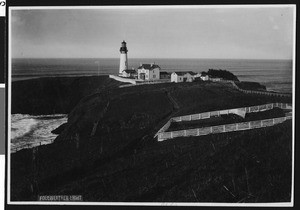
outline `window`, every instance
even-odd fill
[[[153,78],[156,78],[156,75],[154,73]]]

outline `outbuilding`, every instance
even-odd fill
[[[222,80],[222,78],[214,77],[213,78],[209,78],[209,80],[214,82],[218,82]]]
[[[160,74],[160,79],[170,79],[171,75],[170,73],[163,71],[161,71]]]
[[[135,78],[137,74],[136,70],[132,69],[130,70],[123,70],[122,73],[123,78],[124,77]]]
[[[183,82],[190,82],[194,81],[194,75],[195,77],[196,73],[190,71],[184,72],[185,71],[181,71],[179,72],[173,72],[171,75],[171,82],[176,82],[174,83]]]

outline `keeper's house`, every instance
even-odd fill
[[[184,72],[173,72],[171,75],[171,82],[176,82],[174,83],[183,82],[190,82],[194,81],[194,76],[197,74],[191,71],[186,71]]]
[[[138,79],[145,80],[159,80],[160,78],[160,67],[154,63],[150,64],[141,64],[138,68]]]

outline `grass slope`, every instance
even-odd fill
[[[82,97],[69,114],[68,123],[53,144],[38,147],[33,154],[33,149],[26,149],[13,154],[11,160],[11,194],[12,200],[36,200],[37,195],[48,194],[82,194],[85,201],[211,201],[237,202],[242,199],[247,202],[270,200],[275,201],[288,200],[290,196],[288,191],[290,178],[291,162],[291,125],[288,123],[258,130],[224,134],[210,135],[205,137],[177,139],[160,143],[153,139],[155,132],[172,116],[184,114],[274,102],[289,100],[264,96],[256,97],[246,95],[237,91],[230,85],[206,82],[198,82],[182,84],[167,84],[147,85],[123,88],[114,88],[115,84],[108,80],[96,84],[97,89],[85,90],[80,94],[86,97]],[[270,196],[264,189],[269,189],[268,182],[275,186],[274,197]],[[260,168],[252,162],[253,155],[257,156],[264,164]],[[235,191],[230,184],[233,179]],[[260,177],[262,169],[263,175],[260,179],[252,177]],[[226,188],[235,195],[228,194]],[[277,170],[277,164],[282,170]],[[246,179],[248,183],[245,188]]]

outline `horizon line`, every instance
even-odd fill
[[[130,57],[132,58],[128,58],[128,60],[133,59],[183,59],[191,59],[208,60],[293,60],[293,58],[171,58],[163,57],[159,58],[147,57]],[[13,58],[10,59],[121,59],[118,57],[79,57],[17,57]]]

